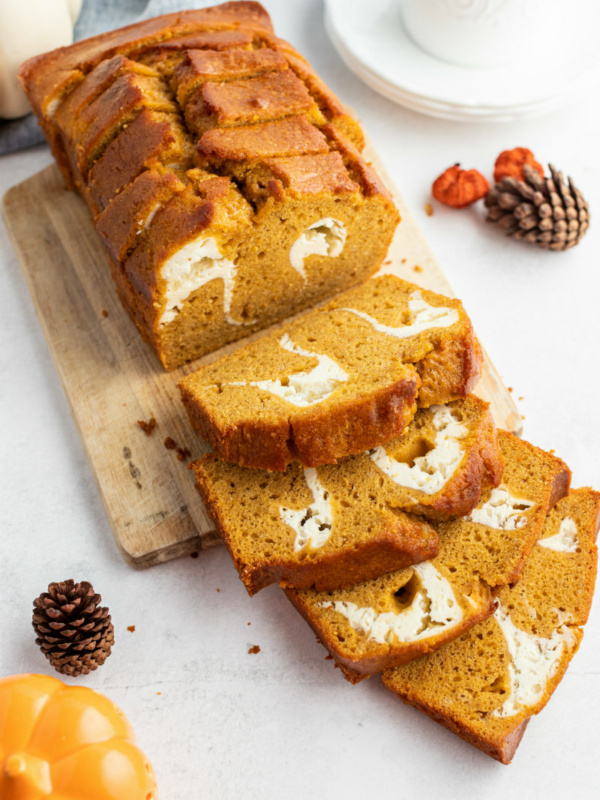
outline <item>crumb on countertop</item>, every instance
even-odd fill
[[[109,316],[109,314],[108,310],[104,309],[102,309],[102,316],[105,318]]]
[[[523,396],[519,396],[518,400],[520,401],[524,400],[524,397]]]
[[[135,632],[136,628],[136,626],[134,625],[129,625],[131,626],[127,626],[127,630],[132,633]]]
[[[164,439],[164,447],[170,450],[173,450],[177,448],[177,443],[171,437],[168,437]]]
[[[249,654],[256,654],[260,652],[260,647],[257,645],[253,645],[255,646],[250,647],[248,651]]]
[[[414,271],[419,273],[423,272],[423,268],[421,266],[417,265],[416,264],[413,268]]]
[[[431,204],[432,203],[426,203],[424,207],[425,212],[429,217],[433,216],[434,210]]]
[[[151,417],[147,422],[143,420],[138,420],[137,423],[147,436],[150,436],[153,432],[153,431],[157,424],[155,417]]]
[[[513,387],[509,386],[508,389],[508,390],[511,394],[513,391]]]
[[[190,557],[196,559],[200,556],[199,555],[198,551],[194,551],[190,553]]]
[[[177,457],[179,461],[187,461],[191,455],[191,451],[186,447],[177,447]]]

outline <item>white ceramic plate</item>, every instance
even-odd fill
[[[370,0],[367,13],[364,0],[326,0],[326,27],[334,45],[349,68],[372,88],[395,102],[425,114],[454,120],[508,121],[523,117],[539,115],[554,110],[588,89],[600,78],[600,48],[596,47],[595,36],[600,27],[600,6],[589,13],[595,18],[586,21],[566,15],[564,39],[561,47],[548,54],[548,58],[528,63],[525,54],[523,60],[507,66],[479,69],[458,66],[436,59],[415,45],[403,28],[399,0]]]

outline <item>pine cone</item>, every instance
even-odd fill
[[[537,171],[527,164],[524,166],[525,182],[506,176],[490,190],[483,202],[488,209],[487,221],[494,223],[510,237],[536,244],[545,249],[566,250],[579,243],[589,226],[589,212],[587,203],[570,178],[566,186],[561,173],[549,164],[551,177],[541,177]]]
[[[72,580],[50,584],[47,593],[43,593],[34,601],[33,618],[33,626],[38,636],[36,642],[46,657],[59,673],[76,677],[82,674],[86,674],[102,665],[111,652],[111,647],[114,643],[114,630],[108,607],[98,607],[102,596],[95,594],[92,585],[88,582],[76,583]]]

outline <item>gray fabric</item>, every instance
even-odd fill
[[[204,7],[216,4],[217,0],[200,1],[164,0],[84,0],[80,16],[74,30],[74,39],[79,40],[144,19],[162,14],[186,9]],[[0,155],[26,148],[44,142],[44,137],[33,114],[29,114],[25,117],[11,121],[0,120]]]

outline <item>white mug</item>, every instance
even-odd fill
[[[438,58],[456,64],[472,67],[490,67],[503,65],[517,59],[526,62],[560,45],[561,28],[564,24],[567,4],[560,0],[401,0],[401,11],[405,29],[416,44]],[[583,0],[569,0],[568,16],[577,14]]]

